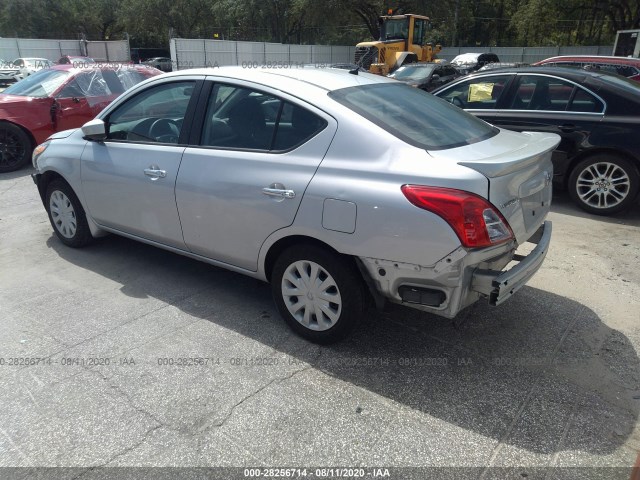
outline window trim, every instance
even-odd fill
[[[602,116],[606,115],[608,105],[604,99],[587,88],[570,79],[557,76],[545,73],[529,72],[494,72],[484,75],[478,75],[471,79],[462,77],[451,84],[438,91],[436,96],[443,98],[443,93],[460,84],[475,79],[484,79],[501,75],[508,75],[512,77],[507,87],[507,91],[511,94],[515,81],[518,76],[532,75],[537,76],[543,76],[571,83],[573,85],[586,91],[601,101],[604,107],[602,112],[580,112],[549,110],[537,110],[515,109],[500,108],[488,109],[465,109],[465,111],[472,112],[516,112],[520,113],[551,112],[572,115],[581,115]]]
[[[511,112],[526,112],[530,113],[541,112],[549,112],[576,115],[581,115],[602,116],[606,114],[607,104],[603,98],[576,82],[569,79],[564,78],[548,74],[544,74],[532,72],[527,73],[523,72],[519,72],[515,74],[514,83],[511,84],[516,86],[515,78],[523,76],[530,76],[545,77],[566,82],[572,84],[573,86],[583,90],[590,94],[601,102],[603,106],[603,110],[600,112],[579,112],[567,110],[540,110],[518,109],[509,109],[505,108],[497,109],[494,111]],[[575,90],[572,94],[568,105],[570,105],[574,98],[577,90]],[[513,88],[509,88],[510,92]]]

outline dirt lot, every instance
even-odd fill
[[[307,468],[309,476],[332,477],[315,467],[365,467],[365,476],[374,476],[373,467],[387,467],[392,478],[629,478],[640,447],[637,425],[640,408],[640,208],[609,220],[580,213],[562,193],[556,196],[551,218],[554,230],[552,248],[541,271],[513,299],[496,309],[477,303],[455,322],[396,306],[371,315],[350,340],[331,347],[314,346],[293,335],[276,313],[266,284],[112,235],[83,250],[66,249],[55,237],[27,169],[0,177],[0,467],[77,467],[55,470],[56,478],[101,478],[105,471],[94,467],[246,467],[250,466]],[[249,473],[242,470],[205,470],[209,478],[243,478]],[[1,469],[6,478],[27,478],[33,470]],[[156,470],[154,474],[175,472],[185,477],[185,470]],[[109,470],[123,474],[132,470]]]

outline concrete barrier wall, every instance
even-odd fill
[[[56,62],[62,55],[88,56],[98,61],[113,62],[130,62],[129,40],[109,41],[58,40],[42,39],[0,38],[0,60],[11,61],[20,57],[28,57],[45,58]]]

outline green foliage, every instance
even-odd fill
[[[354,44],[360,41],[377,39],[379,35],[377,18],[390,8],[399,13],[415,13],[430,16],[433,24],[432,40],[444,45],[493,46],[526,46],[567,45],[612,43],[616,30],[640,28],[640,8],[638,0],[488,0],[455,0],[451,2],[438,2],[432,0],[262,0],[3,0],[0,4],[0,37],[75,38],[83,34],[90,39],[117,39],[129,34],[132,46],[147,47],[167,47],[169,35],[187,38],[212,38],[310,44]]]

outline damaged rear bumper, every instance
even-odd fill
[[[507,271],[479,270],[473,273],[472,289],[484,295],[488,296],[490,305],[495,306],[499,305],[508,299],[528,281],[540,268],[546,256],[550,242],[552,229],[551,222],[545,221],[538,231],[527,241],[537,245],[527,256],[514,255],[513,260],[520,262]]]
[[[537,246],[527,255],[515,254],[516,246],[514,242],[482,250],[467,250],[460,247],[432,266],[424,266],[402,263],[379,259],[360,257],[359,262],[361,269],[378,305],[381,298],[449,318],[455,317],[461,310],[482,298],[487,298],[490,305],[499,305],[508,299],[530,279],[541,267],[549,247],[551,236],[551,222],[545,221],[536,232],[526,241]],[[510,263],[515,261],[519,263],[508,270],[504,270]]]

